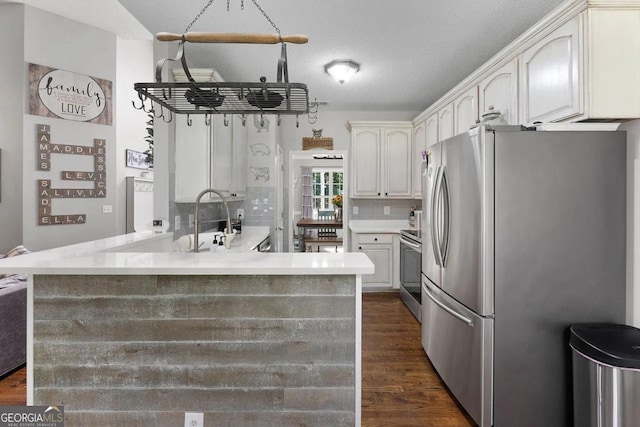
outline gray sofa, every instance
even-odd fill
[[[26,362],[26,321],[27,289],[26,276],[17,274],[0,275],[0,377],[20,366]],[[16,256],[31,253],[21,245],[14,248],[6,254],[0,254],[0,258]]]
[[[11,276],[0,281],[0,376],[24,364],[26,360],[26,313],[27,291],[26,281],[17,279],[16,276]]]

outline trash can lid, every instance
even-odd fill
[[[594,360],[611,366],[636,369],[640,369],[640,329],[626,325],[614,324],[598,323],[596,324],[578,324],[570,326],[570,342],[571,346],[584,355]]]

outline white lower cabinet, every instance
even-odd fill
[[[362,284],[364,288],[386,288],[390,289],[394,287],[394,234],[385,234],[352,233],[353,251],[365,253],[375,265],[375,274],[362,275]]]

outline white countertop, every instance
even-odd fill
[[[408,220],[349,220],[349,229],[356,233],[398,233],[404,229],[411,229]]]
[[[0,260],[0,273],[53,274],[106,274],[163,275],[167,274],[196,275],[210,274],[219,275],[337,275],[374,274],[374,265],[364,253],[262,253],[254,251],[217,253],[213,252],[190,253],[168,252],[111,252],[114,248],[142,243],[150,239],[165,240],[168,236],[163,233],[144,232],[119,236],[47,250]],[[245,241],[250,241],[248,232]]]

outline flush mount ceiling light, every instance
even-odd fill
[[[359,69],[359,64],[351,60],[335,60],[325,65],[325,72],[342,85],[357,73]]]

